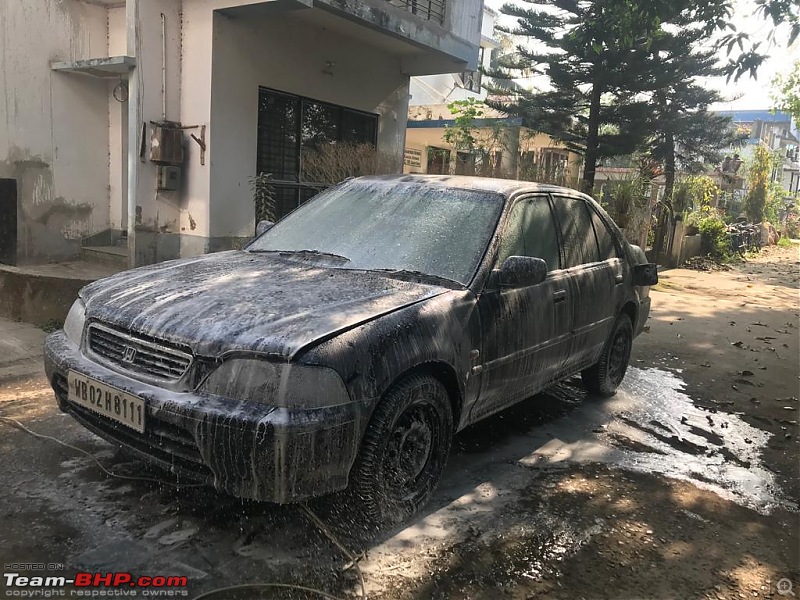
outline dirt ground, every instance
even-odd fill
[[[566,382],[460,433],[440,487],[428,511],[402,528],[379,535],[368,533],[339,506],[324,499],[311,505],[348,548],[368,554],[361,564],[369,598],[393,599],[464,598],[778,598],[800,593],[800,494],[798,425],[800,374],[800,252],[795,248],[770,248],[730,270],[709,272],[676,269],[661,273],[648,330],[637,339],[628,376],[620,392],[610,400],[587,396],[577,381]],[[0,432],[0,554],[4,564],[24,562],[63,563],[61,574],[84,570],[129,570],[143,574],[187,574],[191,598],[218,587],[260,582],[294,583],[313,586],[342,598],[360,597],[355,570],[341,570],[347,559],[298,508],[241,502],[205,489],[182,489],[140,481],[107,478],[88,457],[12,429]],[[78,426],[57,410],[38,361],[42,332],[7,323],[0,338],[0,414],[88,451],[113,472],[135,477],[161,476]],[[214,599],[317,598],[315,594],[274,589],[221,593]],[[0,580],[0,598],[10,592]]]

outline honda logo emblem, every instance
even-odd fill
[[[127,363],[131,363],[135,360],[136,354],[136,349],[131,346],[125,346],[123,353],[122,360]]]

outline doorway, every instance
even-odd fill
[[[17,209],[17,183],[15,179],[0,179],[0,263],[16,265],[17,261]]]

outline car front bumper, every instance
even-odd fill
[[[96,434],[184,478],[208,483],[217,489],[242,498],[280,503],[287,503],[344,489],[359,446],[364,412],[357,402],[326,408],[295,410],[183,392],[175,392],[141,382],[109,369],[85,357],[61,330],[48,336],[45,342],[45,370],[56,396],[59,407]],[[89,409],[68,400],[67,372],[71,370],[142,398],[146,404],[145,432],[140,433]]]

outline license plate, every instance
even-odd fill
[[[73,371],[68,372],[69,400],[77,404],[129,427],[141,433],[145,432],[145,403],[143,399],[114,387]]]

